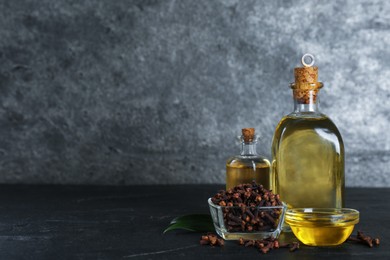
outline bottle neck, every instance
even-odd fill
[[[298,100],[294,99],[294,112],[299,113],[303,113],[312,112],[314,113],[319,112],[319,103],[318,98],[316,103],[303,104],[296,101]]]
[[[257,155],[256,148],[256,142],[252,142],[248,143],[242,142],[241,151],[241,155],[246,155],[244,156],[253,155]]]
[[[300,91],[294,90],[293,98],[294,100],[294,112],[297,113],[319,113],[319,103],[318,91],[316,90],[312,90]]]

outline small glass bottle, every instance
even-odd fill
[[[344,206],[344,147],[342,138],[335,124],[325,115],[320,113],[318,93],[323,84],[317,81],[318,77],[318,67],[312,67],[315,58],[310,54],[306,54],[302,58],[303,67],[294,68],[295,83],[289,84],[293,91],[294,105],[294,111],[281,119],[275,130],[272,146],[272,169],[274,176],[274,189],[287,204],[291,208],[340,208]],[[311,64],[306,64],[305,59],[308,55],[312,59]]]
[[[270,189],[271,185],[270,170],[270,162],[264,157],[257,154],[256,150],[256,146],[258,138],[255,134],[255,128],[243,128],[242,131],[242,136],[240,137],[241,145],[241,151],[240,155],[234,156],[228,159],[226,165],[226,190],[230,189],[240,184],[246,183],[250,183],[253,181],[264,186],[265,189]]]

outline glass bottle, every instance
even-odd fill
[[[274,189],[288,205],[288,207],[301,208],[305,207],[340,208],[344,206],[344,147],[342,138],[335,124],[325,115],[319,111],[319,102],[318,93],[323,84],[317,81],[318,75],[318,67],[311,67],[314,63],[314,56],[307,54],[302,57],[303,68],[294,68],[295,83],[289,84],[293,91],[294,105],[294,111],[283,117],[277,126],[274,135],[272,145],[272,168],[274,176]],[[311,64],[306,64],[305,59],[308,55],[312,60]]]
[[[256,145],[259,138],[255,133],[255,128],[243,128],[242,131],[242,136],[240,136],[241,146],[241,151],[240,155],[234,156],[228,159],[226,163],[226,190],[230,189],[240,184],[246,183],[250,183],[254,181],[258,184],[262,184],[266,189],[270,189],[271,185],[270,170],[270,162],[264,157],[257,154],[256,149]]]

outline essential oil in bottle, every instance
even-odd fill
[[[266,158],[262,156],[257,154],[256,149],[256,145],[259,137],[255,135],[255,128],[243,128],[242,131],[242,136],[240,136],[241,148],[241,153],[228,159],[226,165],[226,190],[230,189],[240,184],[246,183],[250,183],[253,181],[264,186],[265,189],[270,189],[271,185],[270,168],[270,162]]]
[[[295,82],[289,85],[293,89],[294,111],[282,118],[276,128],[273,139],[272,148],[273,161],[272,168],[275,179],[274,189],[287,204],[291,208],[341,208],[344,204],[344,147],[342,138],[336,126],[329,117],[319,111],[319,102],[318,93],[323,84],[317,81],[318,77],[318,67],[312,67],[315,58],[311,55],[307,55],[312,59],[312,64],[306,64],[304,55],[302,59],[303,67],[294,68]]]

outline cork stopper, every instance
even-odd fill
[[[255,136],[255,128],[243,128],[242,131],[242,136],[245,143],[252,142],[254,140]]]
[[[319,90],[322,86],[322,82],[318,82],[318,67],[315,66],[313,67],[315,60],[313,54],[308,54],[303,55],[301,60],[303,67],[298,67],[294,68],[295,83],[291,83],[291,87],[293,90],[294,100],[295,98],[299,104],[305,104],[316,103],[317,99],[317,95]],[[306,61],[308,58],[310,61],[308,64]]]
[[[298,67],[294,69],[295,83],[299,84],[304,83],[317,83],[318,81],[318,67]]]
[[[313,68],[314,62],[314,56],[310,54],[306,54],[304,55],[303,55],[301,60],[303,67],[297,67],[294,69],[295,83],[298,84],[313,83],[317,83],[318,81],[318,67],[314,66]],[[311,62],[310,63],[306,63],[305,59],[306,59],[309,58]]]

